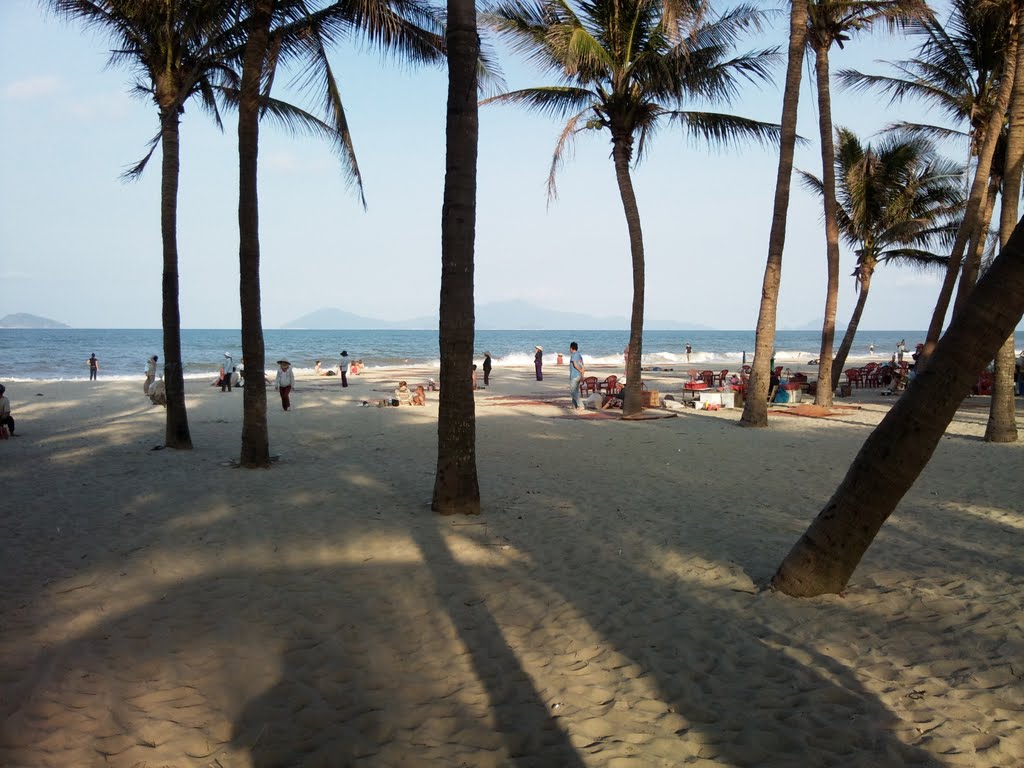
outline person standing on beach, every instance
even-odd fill
[[[89,381],[97,380],[99,365],[95,353],[92,353],[89,359],[86,361],[89,367]]]
[[[542,347],[538,345],[539,346],[535,346],[535,361],[536,381],[543,381],[542,367],[543,361],[543,351]]]
[[[689,364],[691,358],[692,348],[691,344],[687,343],[685,346],[685,352],[687,361]]]
[[[294,378],[289,361],[284,360],[277,361],[280,368],[276,376],[276,387],[278,390],[281,398],[283,410],[288,412],[290,408],[290,394],[294,382]]]
[[[484,383],[485,387],[489,385],[489,378],[492,367],[492,362],[490,353],[485,350],[482,367],[484,378]]]
[[[150,389],[157,377],[157,355],[153,355],[150,359],[146,360],[145,369],[145,384],[142,385],[142,394],[150,394]]]
[[[15,423],[11,415],[10,401],[5,394],[5,386],[0,384],[0,427],[6,427],[11,437],[15,435]]]
[[[221,392],[232,392],[233,359],[229,353],[224,352],[225,362],[222,368],[221,387]]]
[[[901,339],[897,346],[897,362],[902,364],[904,359],[904,354],[908,351],[905,343],[905,339]]]
[[[570,352],[569,378],[570,392],[572,403],[572,407],[577,410],[581,407],[580,398],[580,391],[579,384],[585,372],[584,362],[582,356],[578,350],[578,345],[576,341],[572,341],[569,348]]]
[[[348,353],[344,349],[340,354],[340,359],[339,370],[341,378],[342,387],[348,387],[347,376],[349,369]]]

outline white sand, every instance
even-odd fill
[[[984,444],[987,398],[968,400],[927,469],[870,549],[845,596],[798,600],[758,590],[836,486],[888,401],[860,390],[846,403],[865,406],[825,420],[775,416],[768,430],[738,429],[739,410],[630,423],[611,418],[566,418],[565,369],[549,368],[542,384],[527,370],[496,370],[490,389],[478,393],[478,465],[485,512],[478,518],[440,518],[429,511],[436,451],[436,394],[426,408],[361,408],[358,400],[385,397],[400,376],[415,385],[437,372],[367,371],[343,391],[337,379],[299,379],[290,414],[269,391],[272,470],[231,468],[239,452],[242,395],[190,382],[187,399],[194,451],[150,450],[162,442],[164,411],[141,397],[141,383],[19,383],[8,388],[21,436],[0,444],[0,534],[5,542],[0,595],[0,765],[15,767],[500,766],[991,766],[1024,766],[1022,445]],[[649,386],[677,390],[681,373],[648,374]],[[531,401],[562,396],[561,406],[497,399],[512,394]]]

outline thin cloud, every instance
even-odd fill
[[[6,99],[19,100],[31,99],[55,93],[60,87],[59,79],[53,76],[43,75],[31,77],[13,82],[4,87],[3,94]]]

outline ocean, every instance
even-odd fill
[[[147,359],[155,353],[163,358],[161,329],[0,329],[0,381],[67,380],[88,380],[87,358],[94,352],[100,362],[100,379],[133,379],[143,377]],[[267,367],[280,358],[288,358],[300,374],[311,370],[317,358],[325,368],[337,365],[341,350],[348,350],[350,361],[362,360],[366,367],[418,367],[439,365],[438,336],[436,331],[366,330],[273,330],[264,330]],[[545,365],[555,364],[557,353],[567,356],[570,341],[576,340],[588,364],[621,364],[629,331],[509,330],[481,330],[476,333],[475,353],[479,359],[489,350],[495,367],[532,365],[535,344],[544,348]],[[672,331],[650,330],[644,333],[644,367],[736,367],[753,358],[755,331]],[[182,330],[182,353],[186,379],[213,378],[229,352],[237,366],[241,358],[241,331],[228,329]],[[911,350],[925,338],[925,331],[859,331],[849,360],[852,364],[889,359],[902,338]],[[805,364],[819,355],[820,331],[779,331],[776,336],[776,363],[783,365]],[[1024,333],[1016,333],[1017,351],[1024,345]],[[685,353],[686,343],[692,347],[689,363]]]

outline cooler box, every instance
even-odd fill
[[[777,391],[774,402],[779,403],[800,403],[801,384],[797,383],[788,384],[780,385]]]

